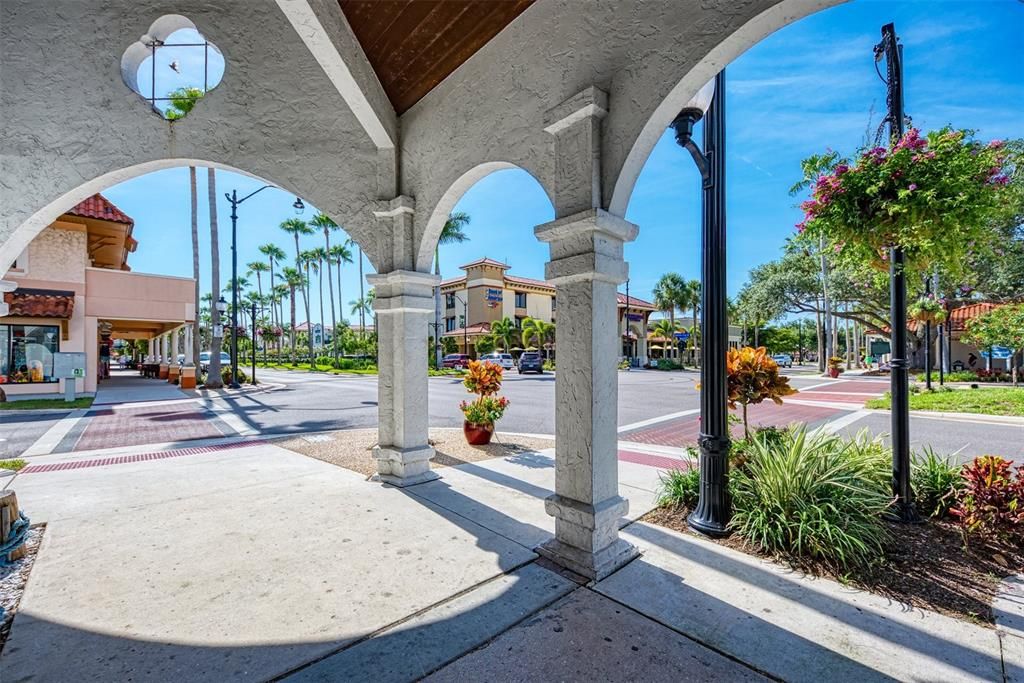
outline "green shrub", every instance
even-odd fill
[[[962,469],[964,485],[959,492],[957,502],[951,513],[959,519],[966,532],[999,542],[1011,542],[1024,546],[1024,465],[1018,465],[1015,470],[1011,461],[992,455],[984,455],[976,458]]]
[[[977,381],[978,377],[977,372],[964,370],[966,371],[952,371],[944,374],[944,380],[950,382],[972,382]],[[917,381],[922,382],[926,381],[926,374],[922,372],[916,375]],[[939,374],[936,370],[931,373],[932,382],[939,382]]]
[[[695,462],[691,459],[687,466],[666,471],[660,475],[660,487],[658,493],[657,503],[662,506],[682,507],[691,508],[695,507],[699,498],[700,474]]]
[[[226,366],[221,369],[222,382],[226,387],[232,380],[232,371],[230,366]],[[237,374],[239,384],[251,383],[251,379],[242,368],[239,368]]]
[[[657,360],[654,367],[659,370],[668,371],[675,370],[679,370],[683,368],[682,364],[671,359],[663,358]]]
[[[819,561],[840,570],[869,565],[881,558],[887,534],[881,515],[891,504],[889,458],[883,445],[863,432],[851,441],[819,432],[809,433],[804,426],[787,431],[779,440],[754,439],[744,468],[735,471],[731,478],[734,510],[731,526],[741,537],[763,551]]]
[[[964,486],[961,474],[962,467],[950,458],[944,458],[936,454],[931,447],[925,447],[921,453],[914,452],[912,458],[911,481],[918,509],[930,517],[943,518],[955,502],[959,490]]]
[[[17,471],[25,467],[28,463],[23,459],[18,458],[16,459],[0,460],[0,469],[12,470]]]
[[[766,446],[775,447],[780,446],[787,429],[773,426],[757,427],[749,438],[736,439],[730,443],[730,466],[734,468],[740,468],[744,466],[753,447],[754,441],[758,439],[764,441]],[[730,424],[743,422],[730,412],[728,419]]]
[[[549,359],[544,361],[542,367],[544,371],[555,371],[555,361]]]

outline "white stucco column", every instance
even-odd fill
[[[628,268],[623,259],[623,243],[636,238],[637,226],[596,208],[537,227],[537,238],[550,244],[551,260],[546,267],[546,279],[556,286],[559,322],[555,335],[559,354],[556,387],[556,469],[555,494],[546,500],[546,510],[556,518],[556,537],[537,549],[542,555],[586,577],[601,579],[634,557],[638,550],[618,536],[619,520],[628,510],[628,501],[619,495],[617,447],[617,362],[619,346],[616,294],[618,285],[626,280]]]
[[[375,289],[374,309],[378,324],[378,399],[379,441],[373,452],[378,464],[377,480],[398,486],[408,486],[435,479],[438,475],[430,470],[429,460],[435,454],[428,442],[428,361],[427,357],[428,325],[434,310],[433,289],[439,282],[438,276],[427,273],[398,270],[387,273],[371,275],[366,278]]]
[[[642,320],[637,334],[638,338],[637,343],[639,362],[642,368],[648,363],[647,349],[646,314],[642,314]]]
[[[170,338],[171,350],[169,358],[170,362],[171,363],[176,365],[179,345],[179,332],[180,328],[175,328],[171,333]]]
[[[194,367],[194,350],[192,326],[187,324],[183,329],[184,331],[184,359],[186,367]]]

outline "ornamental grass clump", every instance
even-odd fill
[[[945,517],[956,501],[958,495],[964,484],[961,473],[962,467],[951,458],[937,455],[929,445],[920,452],[913,453],[911,467],[911,482],[918,510],[929,517],[939,519]]]
[[[684,467],[668,470],[660,475],[660,484],[657,501],[658,505],[672,507],[677,509],[695,507],[699,499],[700,481],[700,474],[695,461],[695,454],[692,450],[688,452],[689,458]]]
[[[816,561],[841,571],[870,566],[882,559],[887,533],[881,516],[891,506],[889,457],[882,443],[863,432],[851,441],[819,432],[809,433],[805,427],[795,427],[778,440],[754,439],[745,466],[732,474],[731,491],[735,511],[730,526],[739,535],[759,550],[801,561]]]

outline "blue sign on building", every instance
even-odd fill
[[[681,341],[687,341],[691,334],[687,331],[683,331],[681,332],[676,332],[675,335],[676,338]]]
[[[991,353],[993,360],[1005,360],[1010,358],[1013,354],[1012,350],[1007,347],[999,346],[991,346]],[[985,358],[989,358],[989,349],[981,350],[981,356]]]

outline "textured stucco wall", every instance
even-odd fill
[[[421,241],[419,259],[421,267],[427,263],[448,208],[457,200],[450,188],[469,189],[464,179],[488,170],[489,163],[514,164],[533,174],[551,195],[553,188],[554,159],[552,137],[544,131],[546,112],[592,85],[608,92],[609,112],[602,125],[602,206],[619,215],[623,214],[635,179],[658,138],[684,103],[719,69],[769,33],[819,9],[838,4],[843,0],[625,0],[583,3],[576,0],[542,0],[533,5],[464,65],[401,117],[403,136],[401,183],[404,193],[417,197],[416,231]]]
[[[19,276],[28,279],[49,281],[85,283],[85,268],[89,265],[87,254],[87,234],[83,231],[75,231],[52,228],[46,228],[28,246],[28,268]]]
[[[255,174],[307,199],[345,225],[373,260],[377,252],[366,208],[376,197],[377,151],[275,2],[268,0],[204,0],[108,2],[97,0],[6,0],[0,4],[0,92],[0,169],[0,272],[4,271],[34,234],[79,200],[120,180],[161,167],[198,161]],[[225,78],[182,122],[168,123],[122,81],[119,62],[126,48],[144,34],[158,17],[171,12],[185,16],[225,54]]]

